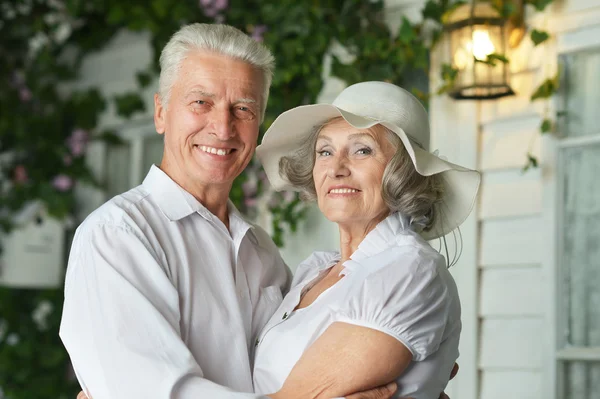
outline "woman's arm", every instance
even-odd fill
[[[389,335],[374,329],[341,322],[336,322],[331,325],[305,352],[292,370],[280,391],[269,396],[274,399],[311,399],[340,397],[384,385],[398,378],[411,362],[412,354],[401,342]]]

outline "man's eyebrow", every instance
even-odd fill
[[[237,100],[236,103],[257,103],[257,101],[255,99],[251,98],[241,98]]]
[[[189,97],[191,95],[199,94],[205,97],[214,98],[215,96],[215,94],[208,92],[202,89],[196,88],[195,88],[191,90],[186,94],[186,97]]]

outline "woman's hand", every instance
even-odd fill
[[[80,391],[79,394],[78,394],[76,399],[92,399],[92,398],[87,396],[84,391]]]

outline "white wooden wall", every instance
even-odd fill
[[[575,44],[578,30],[586,28],[580,23],[600,14],[600,0],[568,0],[559,6],[554,6],[543,15],[535,15],[528,18],[528,25],[554,33],[558,39],[535,49],[526,37],[518,49],[509,54],[511,61],[511,84],[517,96],[485,102],[462,101],[458,102],[439,98],[432,101],[431,113],[434,142],[441,146],[443,154],[460,164],[469,161],[469,152],[476,151],[475,166],[482,172],[483,178],[474,226],[466,222],[468,234],[463,234],[465,248],[477,251],[476,261],[461,263],[454,271],[462,298],[464,330],[461,345],[461,367],[454,393],[459,399],[498,399],[508,397],[535,399],[555,397],[554,352],[555,323],[554,318],[554,228],[551,205],[555,202],[543,197],[557,195],[549,182],[555,178],[553,160],[544,150],[552,139],[542,139],[538,128],[545,115],[552,117],[554,102],[529,102],[530,95],[544,79],[553,75],[557,64],[557,47],[564,46],[560,35],[568,30],[570,40]],[[542,162],[542,167],[525,173],[521,171],[529,150]],[[432,89],[438,88],[439,63],[434,59],[432,75]]]

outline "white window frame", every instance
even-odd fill
[[[157,135],[157,134],[153,119],[150,120],[144,120],[136,123],[124,125],[117,129],[117,135],[131,146],[130,165],[129,187],[133,188],[140,184],[148,171],[143,164],[144,156],[144,140]]]
[[[578,137],[560,137],[560,132],[555,136],[545,137],[543,141],[543,185],[544,193],[543,214],[545,229],[545,240],[553,250],[546,251],[543,263],[547,284],[546,294],[548,330],[543,361],[544,367],[543,371],[542,398],[560,399],[565,387],[561,362],[573,360],[580,361],[600,361],[600,348],[565,348],[564,334],[558,333],[565,330],[567,325],[560,308],[561,286],[561,272],[558,265],[562,257],[562,229],[564,225],[562,221],[562,172],[560,162],[560,151],[566,148],[600,143],[600,129],[597,135]],[[557,27],[553,32],[556,37],[556,59],[572,53],[600,48],[600,5],[595,8],[574,14],[558,15],[547,25]],[[553,114],[562,109],[566,99],[560,94],[553,99],[550,109]]]

